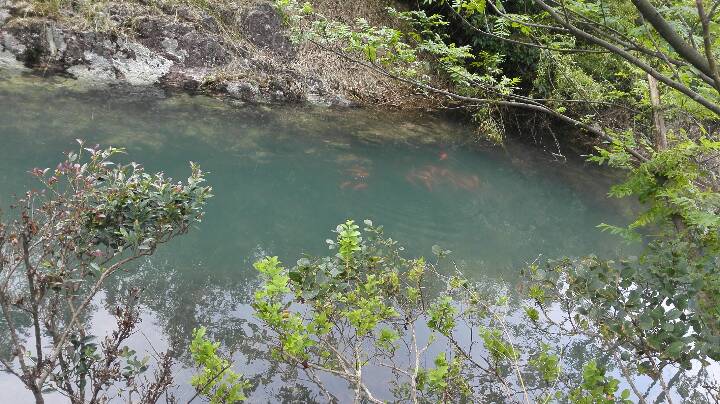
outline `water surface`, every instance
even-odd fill
[[[594,253],[613,254],[620,248],[617,240],[595,229],[600,222],[623,223],[623,207],[604,198],[612,176],[580,161],[558,162],[539,150],[511,142],[504,148],[481,147],[471,126],[438,115],[291,107],[250,107],[207,98],[123,90],[81,89],[69,80],[0,76],[0,206],[7,207],[15,194],[35,185],[26,173],[30,168],[51,166],[61,159],[61,153],[76,147],[75,139],[127,148],[127,158],[144,164],[149,171],[161,170],[178,179],[189,174],[188,161],[200,163],[217,195],[208,203],[206,220],[195,230],[168,245],[136,270],[124,275],[99,298],[93,326],[99,335],[114,325],[106,310],[117,301],[122,284],[144,287],[144,320],[134,342],[142,350],[185,346],[192,328],[204,323],[238,351],[237,358],[245,373],[273,374],[272,365],[252,346],[247,318],[252,315],[248,303],[256,278],[251,262],[269,253],[291,263],[302,253],[319,254],[327,251],[324,240],[332,235],[328,230],[347,218],[370,219],[385,226],[387,234],[403,242],[411,254],[428,255],[434,243],[449,249],[470,277],[513,282],[523,264],[538,257]],[[251,394],[251,401],[266,402],[272,395],[303,396],[303,387],[283,391],[283,383],[272,377]],[[0,395],[19,393],[27,401],[32,397],[6,376],[0,376]],[[184,382],[189,372],[178,367],[178,382]],[[189,389],[182,388],[179,395],[189,395]]]

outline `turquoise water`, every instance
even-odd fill
[[[301,253],[320,254],[327,251],[324,240],[333,235],[328,231],[346,218],[369,219],[385,226],[387,234],[401,241],[411,254],[429,255],[434,243],[450,249],[469,277],[512,282],[523,264],[541,255],[546,258],[594,253],[614,254],[620,247],[616,239],[595,229],[600,222],[622,223],[626,207],[604,198],[612,176],[580,161],[557,162],[537,149],[510,142],[505,148],[487,148],[478,143],[471,127],[441,115],[291,107],[251,107],[207,98],[78,88],[71,81],[8,76],[0,80],[0,206],[7,207],[14,194],[34,185],[27,172],[30,168],[51,166],[62,158],[61,153],[76,147],[75,139],[127,148],[127,158],[144,164],[148,170],[161,170],[178,179],[187,174],[189,160],[200,163],[217,195],[209,202],[206,219],[195,230],[168,245],[136,270],[120,276],[120,283],[144,288],[144,319],[134,343],[141,349],[185,346],[192,328],[203,324],[216,331],[219,338],[238,351],[236,358],[246,373],[275,374],[271,363],[254,350],[247,320],[251,313],[247,303],[256,279],[251,262],[268,253],[292,263]],[[106,311],[117,299],[119,286],[113,283],[98,301],[93,326],[99,335],[113,325]],[[304,389],[281,390],[283,383],[274,379],[253,391],[251,399],[262,402],[277,394],[303,395]],[[0,391],[23,391],[5,376],[0,376]],[[188,371],[178,366],[178,383],[186,379]],[[186,387],[178,395],[189,394]]]

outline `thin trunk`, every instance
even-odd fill
[[[668,149],[667,135],[667,131],[662,110],[658,81],[656,78],[649,74],[647,75],[654,126],[655,139],[654,137],[654,145],[656,152],[661,152]],[[682,218],[679,214],[673,214],[671,218],[675,228],[678,233],[684,233],[686,226]]]
[[[656,151],[661,151],[666,150],[668,146],[667,141],[667,132],[661,105],[659,88],[657,79],[651,75],[647,74],[652,112],[654,125],[655,139],[654,143]]]
[[[711,35],[710,20],[709,16],[705,12],[702,0],[696,0],[696,5],[698,12],[699,19],[700,19],[703,31],[703,39],[705,54],[710,72],[715,84],[715,88],[720,92],[720,75],[718,72],[717,65],[712,49],[713,43],[713,39]]]
[[[36,274],[35,270],[30,261],[29,242],[29,238],[27,234],[23,232],[22,239],[23,257],[29,289],[30,289],[30,303],[34,329],[37,361],[37,366],[42,367],[43,362],[42,341],[42,337],[39,322],[39,301],[41,292],[35,287],[34,279]]]

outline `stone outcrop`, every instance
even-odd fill
[[[159,9],[139,0],[132,2],[109,2],[102,14],[104,29],[97,29],[77,22],[77,16],[47,17],[33,12],[32,4],[20,1],[0,0],[0,69],[23,67],[47,72],[71,75],[79,80],[107,85],[153,86],[224,95],[246,102],[269,103],[308,102],[329,105],[353,106],[352,93],[336,81],[307,69],[294,68],[293,65],[304,65],[298,47],[291,42],[284,28],[282,18],[271,4],[258,1],[243,6],[232,6],[207,12],[177,5]]]

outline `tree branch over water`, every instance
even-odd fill
[[[152,403],[166,393],[171,382],[170,367],[172,360],[167,354],[160,359],[156,380],[143,383],[141,376],[148,368],[147,359],[140,359],[124,345],[139,320],[136,304],[138,291],[129,291],[127,303],[116,307],[113,313],[117,320],[117,329],[99,345],[90,331],[88,322],[89,308],[113,275],[139,259],[153,254],[157,247],[186,232],[190,225],[202,217],[205,200],[210,197],[210,188],[203,185],[203,172],[195,165],[191,165],[191,175],[186,183],[174,183],[161,173],[149,175],[138,164],[116,165],[110,159],[120,153],[120,149],[85,148],[81,141],[79,151],[68,153],[67,158],[54,169],[33,169],[32,173],[46,189],[27,192],[10,212],[17,213],[18,218],[10,222],[0,222],[0,306],[10,337],[11,357],[0,361],[3,370],[19,378],[32,393],[37,403],[44,403],[43,393],[55,391],[66,396],[73,404],[92,403],[107,400],[111,389],[122,382],[129,399],[135,393]],[[26,331],[26,319],[29,323],[32,347],[27,346],[19,336]],[[50,336],[50,344],[43,344],[45,336]],[[18,360],[19,370],[13,362],[14,357]]]

